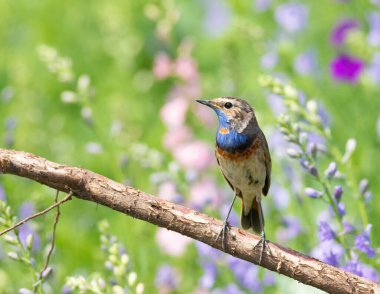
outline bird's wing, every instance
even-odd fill
[[[269,149],[265,136],[261,131],[259,137],[260,135],[261,142],[264,146],[264,158],[266,170],[266,174],[265,183],[263,188],[262,191],[265,196],[267,195],[270,187],[271,179],[271,167],[272,169],[271,159],[269,151]]]

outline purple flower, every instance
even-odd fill
[[[199,254],[200,256],[201,254],[201,258],[208,258],[212,260],[215,260],[221,257],[222,256],[222,252],[208,245],[203,243],[204,242],[195,241],[195,246]]]
[[[229,223],[233,226],[237,226],[239,224],[240,218],[234,210],[232,209],[230,213],[229,219]],[[221,215],[224,220],[227,216],[228,212],[230,208],[230,203],[222,205],[221,210]]]
[[[317,153],[317,151],[322,152],[326,152],[326,147],[325,145],[326,143],[324,138],[314,133],[307,133],[308,142],[309,142],[307,145],[306,150],[310,155],[314,157]],[[324,111],[323,113],[322,107],[318,106],[318,113],[321,119],[322,119],[323,125],[328,126],[329,123],[329,119],[327,115],[326,116]]]
[[[368,279],[376,283],[380,282],[379,281],[379,276],[376,270],[373,268],[369,266],[363,264],[361,267],[362,267],[362,275],[363,277]]]
[[[103,151],[103,146],[102,148],[101,144],[94,142],[90,142],[86,144],[85,149],[86,147],[86,152],[90,154],[101,154]]]
[[[278,57],[277,53],[273,51],[270,51],[268,52],[262,56],[261,61],[261,67],[264,69],[268,70],[273,69],[276,65],[278,61]]]
[[[338,185],[339,186],[335,186],[334,189],[333,194],[336,200],[339,201],[341,198],[343,193],[343,189],[342,186]]]
[[[273,113],[277,116],[286,112],[286,108],[283,101],[282,97],[276,94],[270,93],[265,97],[267,97],[267,101]],[[271,135],[275,140],[276,145],[269,145],[271,146],[280,147],[284,145],[286,141],[285,140],[283,135],[278,131],[274,131]]]
[[[298,194],[301,194],[303,189],[301,175],[301,173],[295,171],[293,167],[291,165],[287,164],[283,166],[283,171],[285,174],[289,179],[294,179],[291,181],[290,188],[291,186],[291,191]]]
[[[239,289],[236,284],[228,284],[224,289],[218,288],[212,291],[211,293],[214,294],[244,294],[244,292]]]
[[[325,172],[325,176],[329,178],[333,178],[335,175],[337,171],[337,164],[335,162],[331,162]]]
[[[20,288],[18,292],[20,294],[33,294],[33,291],[26,288]]]
[[[256,9],[256,10],[262,12],[268,10],[269,6],[270,7],[272,0],[256,0],[254,1],[254,5]]]
[[[376,271],[376,270],[369,266],[362,264],[360,261],[356,260],[350,260],[342,268],[343,269],[359,276],[365,277],[366,278],[376,283],[378,283],[379,279],[379,277]]]
[[[309,161],[308,161],[304,159],[300,159],[300,163],[301,167],[308,171],[309,171],[310,167],[310,165]]]
[[[203,2],[205,6],[205,12],[204,25],[207,32],[212,36],[218,36],[222,34],[228,27],[230,23],[231,15],[230,11],[228,7],[224,2],[215,0],[211,0]]]
[[[172,290],[178,287],[179,283],[179,279],[178,274],[173,268],[172,266],[168,265],[162,265],[158,270],[156,276],[155,283],[156,287],[161,289],[164,288],[168,290]]]
[[[285,189],[277,184],[275,183],[274,182],[271,186],[271,193],[273,196],[273,203],[277,209],[282,210],[283,210],[289,206],[290,198],[290,196],[287,189]]]
[[[0,183],[0,201],[1,201],[5,202],[6,200],[6,196],[5,191],[2,185]]]
[[[5,121],[5,130],[9,131],[13,131],[16,127],[18,122],[16,117],[11,116],[9,117],[7,117]]]
[[[360,59],[346,55],[340,55],[331,61],[330,70],[332,77],[338,81],[353,83],[356,83],[364,67],[364,63]]]
[[[366,253],[369,258],[371,258],[375,256],[375,250],[369,245],[371,245],[370,238],[370,234],[372,226],[371,224],[368,224],[366,228],[363,233],[355,237],[355,247],[360,251]]]
[[[336,46],[340,46],[344,44],[347,34],[349,31],[355,29],[359,27],[359,23],[354,19],[343,19],[338,22],[333,29],[330,36],[330,40],[332,44]]]
[[[277,22],[280,26],[282,28],[286,31],[290,33],[294,33],[298,32],[304,28],[307,22],[308,14],[308,10],[306,6],[301,4],[293,3],[285,3],[278,6],[275,13],[275,18]]]
[[[343,232],[344,234],[353,232],[354,230],[355,232],[355,227],[347,221],[345,221],[347,220],[343,221]]]
[[[28,235],[32,234],[34,238],[33,237],[33,242],[32,247],[34,250],[39,248],[39,238],[36,232],[32,227],[32,223],[29,222],[19,227],[19,233],[21,241],[25,249],[26,247],[27,249],[26,243],[26,239]],[[35,213],[35,207],[33,203],[29,201],[25,201],[21,206],[19,210],[19,215],[21,219],[23,219]]]
[[[326,110],[322,103],[318,103],[318,115],[320,118],[324,127],[329,127],[331,119],[329,114]],[[318,145],[319,151],[320,151],[324,152],[326,148],[324,138],[322,137],[323,142]]]
[[[351,260],[347,262],[345,266],[342,267],[343,270],[350,272],[359,276],[362,276],[362,273],[360,265],[358,262],[358,261]]]
[[[328,242],[324,242],[320,243],[318,247],[313,250],[312,255],[314,257],[333,266],[338,266],[344,254],[344,249],[341,245],[336,243],[337,242],[329,241]]]
[[[13,88],[10,87],[10,86],[6,86],[8,87],[3,88],[1,92],[0,93],[0,99],[1,99],[5,102],[9,102],[13,97],[14,96],[14,92]]]
[[[345,205],[343,202],[339,202],[337,206],[337,209],[340,216],[344,216],[346,214]]]
[[[380,45],[380,13],[376,12],[372,12],[368,15],[369,25],[368,42],[371,45],[375,47]]]
[[[242,286],[248,289],[253,292],[260,292],[262,289],[262,285],[258,278],[258,267],[254,266],[248,262],[243,260],[228,256],[228,261],[227,261],[231,269],[235,276]]]
[[[288,241],[289,240],[293,239],[298,236],[301,231],[301,226],[297,218],[296,218],[292,216],[285,216],[282,221],[284,228],[281,228],[277,231],[276,236],[278,241],[282,243],[284,243]]]
[[[200,279],[199,283],[202,288],[209,289],[213,287],[215,282],[215,280],[217,273],[217,268],[215,263],[208,262],[203,266],[204,270],[204,273],[202,277]]]
[[[318,176],[318,169],[314,166],[310,166],[309,170],[310,174],[316,177]]]
[[[359,184],[359,191],[362,195],[363,194],[368,190],[369,183],[367,179],[362,179]]]
[[[380,85],[380,53],[375,53],[373,56],[372,60],[368,68],[368,74],[369,76],[375,84]],[[379,131],[378,134],[380,133]]]
[[[318,236],[321,242],[329,241],[334,240],[335,236],[335,234],[330,225],[325,221],[320,221],[318,225]]]
[[[309,143],[315,144],[319,150],[319,146],[321,145],[325,145],[326,142],[324,138],[321,136],[315,133],[309,132],[308,135],[308,139]],[[321,118],[326,120],[329,118]],[[319,106],[318,108],[320,109],[321,107]]]
[[[309,187],[306,187],[304,191],[307,196],[311,198],[318,198],[322,196],[323,194],[323,193],[319,191]]]
[[[363,196],[364,196],[365,203],[367,203],[372,200],[372,196],[373,196],[371,191],[366,191]]]
[[[297,56],[296,60],[294,62],[294,68],[297,73],[301,75],[310,75],[314,73],[316,69],[317,66],[315,54],[314,52],[306,52]]]
[[[276,282],[276,277],[274,273],[268,270],[265,270],[263,278],[263,281],[264,285],[269,286],[274,285]]]
[[[317,144],[313,142],[309,142],[311,143],[308,143],[307,148],[306,148],[308,153],[313,157],[315,158],[318,150],[317,148]]]

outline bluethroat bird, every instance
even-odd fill
[[[228,219],[236,197],[242,198],[241,224],[243,229],[247,230],[251,228],[257,233],[261,233],[261,239],[253,248],[261,244],[262,248],[260,255],[260,263],[262,258],[262,253],[267,245],[266,242],[264,228],[264,218],[261,203],[261,195],[266,196],[270,187],[271,175],[271,160],[267,142],[265,137],[259,126],[253,109],[245,100],[231,97],[223,97],[210,100],[195,100],[198,102],[212,108],[217,114],[219,121],[219,125],[216,136],[216,143],[215,154],[222,173],[227,182],[233,190],[235,194],[226,218],[224,222],[223,228],[217,239],[222,235],[222,247],[224,251],[224,238],[229,226]]]

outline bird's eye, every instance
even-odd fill
[[[226,102],[224,105],[225,108],[229,109],[233,106],[231,102]]]

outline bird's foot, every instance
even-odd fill
[[[265,233],[263,232],[262,231],[260,240],[257,242],[253,248],[253,250],[257,249],[255,248],[261,246],[259,262],[259,266],[261,263],[264,250],[268,251],[267,252],[267,253],[272,254],[269,245],[268,247],[268,243],[265,237]]]
[[[221,236],[222,246],[222,250],[225,251],[225,244],[224,246],[225,241],[225,237],[227,233],[230,229],[231,227],[228,221],[229,220],[225,220],[223,223],[223,227],[219,233],[216,238],[216,242]]]

